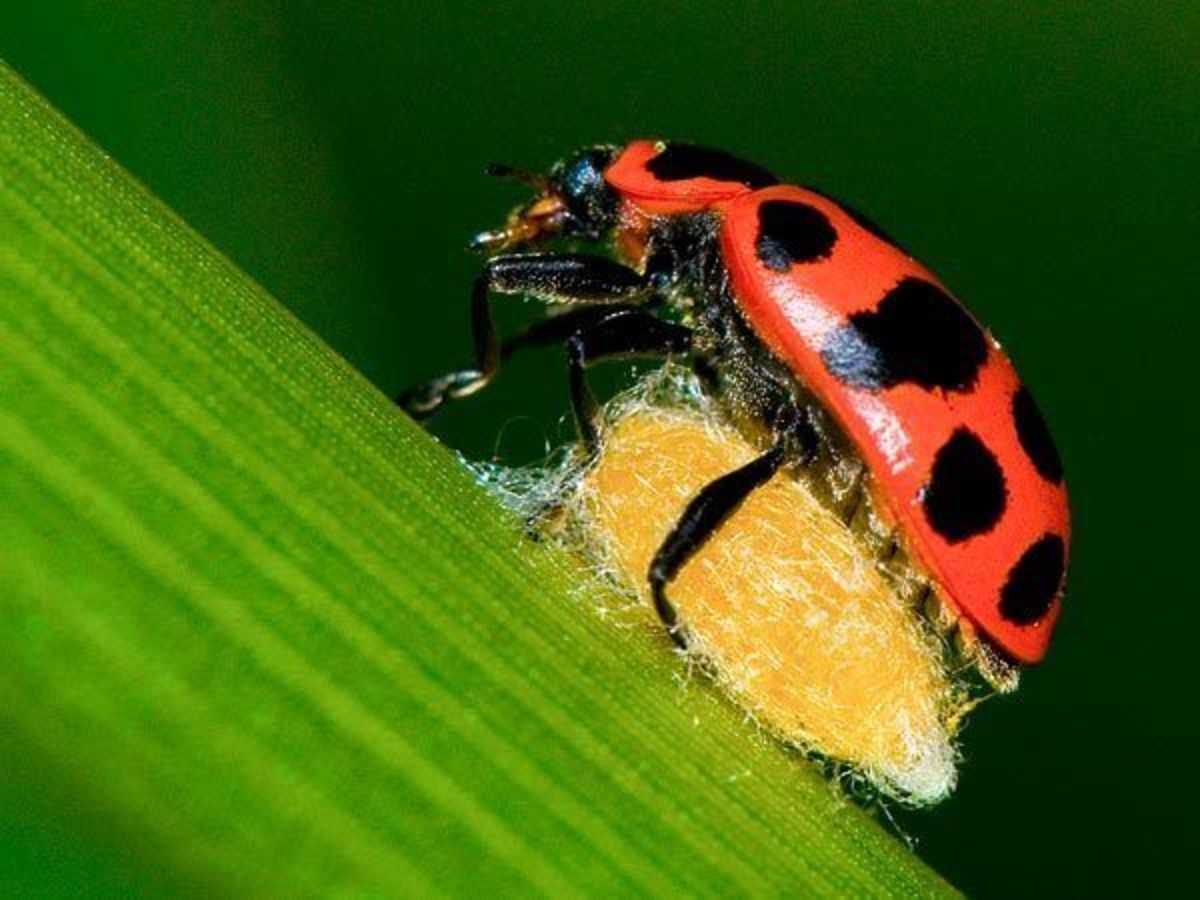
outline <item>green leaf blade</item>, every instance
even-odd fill
[[[223,890],[310,894],[339,890],[464,894],[476,889],[559,894],[704,892],[943,893],[951,889],[858,810],[840,801],[812,770],[755,733],[708,687],[677,687],[678,664],[654,629],[620,627],[592,613],[577,597],[578,575],[568,560],[532,544],[455,462],[271,299],[56,115],[8,70],[0,70],[0,519],[0,600],[9,626],[0,639],[3,752],[36,757],[56,791],[79,790],[98,821],[115,823],[112,851]]]

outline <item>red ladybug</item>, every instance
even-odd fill
[[[419,416],[482,387],[496,375],[503,356],[520,346],[557,341],[566,344],[572,404],[584,445],[595,449],[597,405],[584,379],[584,367],[601,360],[645,354],[686,358],[763,455],[697,493],[657,554],[648,575],[659,614],[678,643],[686,640],[665,589],[689,558],[751,492],[784,466],[819,473],[825,499],[853,522],[883,563],[898,558],[915,562],[900,581],[920,596],[936,591],[1001,657],[1032,664],[1043,658],[1061,606],[1070,532],[1067,496],[1059,455],[1038,408],[999,346],[933,275],[859,213],[815,190],[780,183],[768,170],[718,151],[676,142],[636,141],[623,147],[588,147],[539,176],[495,166],[491,174],[522,179],[536,188],[536,198],[513,212],[505,228],[477,236],[474,246],[490,255],[475,285],[472,305],[477,364],[409,390],[400,403]],[[568,307],[501,346],[488,309],[492,292],[528,295]],[[604,242],[614,256],[530,252],[528,248],[553,237]]]

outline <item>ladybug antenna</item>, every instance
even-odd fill
[[[522,182],[543,193],[548,193],[551,187],[549,179],[543,175],[535,173],[504,163],[492,163],[485,167],[484,172],[487,176],[503,180],[509,180]]]

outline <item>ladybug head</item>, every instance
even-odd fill
[[[523,181],[537,192],[532,200],[514,209],[503,228],[480,233],[471,242],[470,249],[490,254],[557,237],[598,238],[616,223],[618,207],[616,194],[604,179],[604,171],[616,155],[618,148],[602,145],[587,148],[555,164],[547,175],[532,173],[503,164],[490,165],[485,172],[493,177]]]

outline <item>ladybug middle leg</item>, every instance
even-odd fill
[[[585,369],[596,363],[642,357],[664,357],[688,353],[692,344],[692,331],[685,326],[663,319],[651,312],[648,306],[608,305],[597,307],[585,306],[535,321],[502,344],[500,352],[502,360],[527,347],[561,344],[566,348],[570,399],[578,435],[590,459],[597,449],[599,405],[587,383]]]
[[[553,303],[598,306],[626,305],[647,302],[654,292],[647,276],[603,257],[571,253],[498,255],[488,260],[474,283],[471,298],[471,315],[475,352],[475,366],[447,374],[409,389],[396,400],[408,412],[419,419],[429,416],[447,401],[469,396],[489,384],[498,373],[502,359],[502,350],[491,314],[490,297],[492,293],[528,295]]]
[[[664,357],[688,352],[692,345],[692,331],[685,326],[665,320],[645,310],[628,308],[612,313],[573,334],[566,343],[570,396],[578,433],[589,459],[594,456],[598,448],[598,424],[599,406],[586,380],[585,369],[594,363],[643,356]]]
[[[661,544],[650,564],[648,577],[655,609],[673,641],[681,648],[686,648],[686,642],[675,608],[666,595],[666,589],[683,568],[754,491],[768,482],[785,463],[806,464],[816,454],[819,438],[806,409],[798,408],[791,423],[779,429],[775,443],[769,450],[745,465],[709,483],[690,501],[676,524]]]

